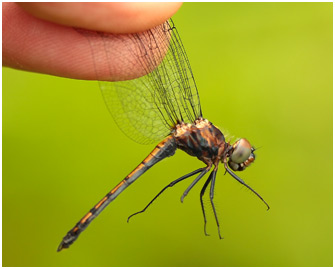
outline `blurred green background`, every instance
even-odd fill
[[[129,215],[143,208],[167,183],[204,165],[197,160],[181,152],[154,167],[122,194],[99,216],[70,249],[57,253],[56,249],[66,232],[99,200],[140,162],[155,147],[139,145],[127,138],[115,125],[105,106],[96,82],[79,81],[3,68],[3,266],[332,266],[332,147],[332,57],[332,3],[186,3],[173,18],[187,51],[199,89],[204,116],[236,137],[247,137],[257,148],[257,160],[251,167],[239,175],[265,198],[272,208],[268,212],[258,198],[220,169],[216,186],[215,199],[225,240],[219,240],[209,201],[206,200],[210,237],[204,236],[199,194],[202,184],[198,184],[181,205],[180,196],[193,179],[181,183],[168,191],[145,213],[134,218],[127,225],[126,220]]]

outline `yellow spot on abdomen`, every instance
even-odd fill
[[[92,216],[92,213],[90,212],[88,213],[87,213],[85,217],[79,222],[81,223],[85,223],[86,222],[88,218]]]
[[[98,209],[107,199],[107,197],[104,197],[95,207],[95,209]]]
[[[112,194],[116,192],[125,182],[125,180],[123,180],[113,189],[112,189],[110,193]]]

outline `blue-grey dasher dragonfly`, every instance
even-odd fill
[[[206,217],[203,200],[203,196],[210,183],[210,199],[220,238],[221,238],[219,223],[213,201],[215,182],[219,164],[223,163],[225,171],[259,197],[269,209],[268,205],[261,196],[232,171],[242,171],[255,160],[254,149],[246,139],[242,138],[231,145],[225,138],[221,131],[209,121],[203,117],[198,92],[188,58],[172,19],[152,29],[141,33],[133,34],[117,35],[81,30],[77,30],[87,37],[90,43],[95,62],[103,58],[108,66],[107,70],[114,72],[109,64],[117,57],[137,68],[142,68],[142,77],[136,79],[113,82],[106,81],[106,72],[96,65],[96,72],[105,102],[115,121],[124,133],[137,142],[147,144],[162,140],[154,149],[139,165],[108,193],[67,233],[58,247],[58,251],[69,247],[78,237],[83,230],[100,214],[102,210],[139,177],[158,162],[173,155],[178,148],[190,155],[196,157],[206,165],[173,181],[161,190],[144,209],[132,215],[128,219],[136,214],[144,212],[153,201],[168,188],[194,175],[198,175],[182,195],[181,202],[197,182],[214,167],[200,192],[201,204],[205,225],[204,229],[206,236]],[[124,50],[118,51],[115,41],[124,45]]]

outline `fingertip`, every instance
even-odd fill
[[[154,2],[148,3],[131,3],[126,3],[19,3],[20,6],[28,12],[37,17],[45,20],[64,25],[69,26],[114,33],[131,33],[144,31],[153,27],[161,24],[175,14],[183,3],[166,3],[162,2],[158,3]]]

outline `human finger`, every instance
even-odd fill
[[[163,23],[175,13],[180,7],[182,3],[151,2],[151,3],[101,3],[53,3],[46,3],[37,2],[33,3],[19,3],[20,6],[36,17],[59,24],[75,27],[114,33],[130,33],[141,32]]]
[[[3,64],[10,67],[36,72],[78,79],[96,79],[95,67],[92,58],[91,49],[85,37],[77,32],[72,28],[45,21],[34,17],[24,11],[14,3],[3,3]],[[105,69],[105,73],[109,75],[108,80],[121,80],[133,78],[142,75],[143,70],[139,70],[135,68],[128,68],[124,62],[115,61],[114,74]],[[103,60],[99,60],[95,63],[100,65],[104,64]],[[98,70],[102,70],[102,67],[97,66]],[[116,48],[121,51],[124,48]],[[127,73],[123,72],[127,69]]]

